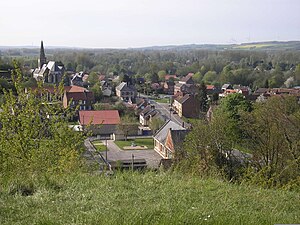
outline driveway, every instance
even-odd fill
[[[118,147],[114,142],[113,140],[107,140],[107,148],[108,148],[107,155],[107,160],[110,161],[127,160],[131,160],[133,154],[135,160],[136,159],[145,159],[149,168],[158,168],[160,161],[162,158],[157,152],[152,149],[146,150],[123,150]],[[106,158],[106,152],[102,152],[103,157]],[[103,141],[104,145],[106,142],[104,141]]]

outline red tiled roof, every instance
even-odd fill
[[[87,89],[86,88],[78,86],[72,85],[74,86],[64,86],[64,90],[67,92],[83,92]]]
[[[224,92],[229,93],[237,93],[237,90],[228,89]]]
[[[92,101],[94,100],[94,96],[93,92],[85,91],[87,92],[66,92],[66,96],[68,100],[71,99],[75,100],[73,101],[84,100],[92,100]]]
[[[83,92],[87,90],[87,89],[83,87],[77,86],[73,85],[75,86],[64,86],[64,91],[69,92]],[[53,86],[44,86],[41,88],[47,91],[47,92],[54,93],[58,93],[59,91],[59,87]],[[39,88],[35,87],[31,87],[33,88],[28,88],[31,89],[33,91],[37,90]]]
[[[86,125],[90,124],[97,125],[103,124],[104,125],[115,125],[120,123],[120,119],[118,110],[101,110],[97,111],[79,111],[79,117],[81,126],[82,125]]]
[[[209,90],[214,90],[215,88],[215,86],[213,85],[206,85],[206,89]]]
[[[178,78],[177,75],[171,75],[167,74],[166,76],[165,74],[165,80],[169,80],[171,78],[177,79]]]

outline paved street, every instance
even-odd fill
[[[154,105],[157,110],[162,116],[165,120],[166,121],[168,121],[170,119],[174,122],[180,125],[182,125],[184,121],[177,115],[179,114],[173,114],[173,112],[170,113],[169,103],[159,103],[154,100],[155,99],[151,99],[152,97],[153,96],[144,95],[146,94],[139,93],[140,98],[141,97],[150,99],[150,103]]]
[[[107,153],[107,160],[110,161],[127,160],[131,160],[132,158],[132,154],[134,155],[134,159],[145,159],[149,168],[158,168],[160,160],[162,158],[158,153],[151,149],[152,150],[122,150],[115,144],[113,140],[108,140],[107,142],[107,146],[109,150]],[[106,156],[106,152],[102,152],[103,157],[105,158]],[[105,141],[102,142],[105,144]]]

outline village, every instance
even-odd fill
[[[224,84],[219,88],[213,85],[205,85],[204,88],[193,80],[194,73],[189,73],[182,77],[172,74],[164,74],[163,81],[150,83],[141,78],[135,79],[126,74],[123,78],[113,74],[106,75],[95,73],[91,75],[82,71],[70,72],[66,73],[64,66],[54,61],[47,61],[43,44],[41,41],[40,56],[38,63],[38,68],[32,70],[33,76],[36,80],[44,83],[48,102],[52,103],[53,96],[61,95],[59,99],[64,108],[70,107],[75,113],[70,126],[79,132],[88,132],[89,136],[85,144],[91,159],[96,160],[101,166],[105,165],[111,168],[121,164],[125,168],[129,167],[142,168],[157,168],[161,165],[169,166],[177,150],[183,147],[184,140],[191,128],[190,121],[201,119],[210,121],[213,116],[214,109],[218,107],[218,102],[223,98],[235,93],[241,94],[246,100],[259,102],[263,102],[271,96],[292,95],[300,99],[300,87],[288,88],[259,88],[253,91],[250,87],[237,84]],[[64,82],[63,92],[58,92],[57,84]],[[204,100],[198,97],[204,93]]]

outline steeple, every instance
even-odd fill
[[[41,69],[44,64],[46,64],[46,58],[44,50],[43,41],[41,41],[40,56],[40,57],[38,61],[38,67]]]

